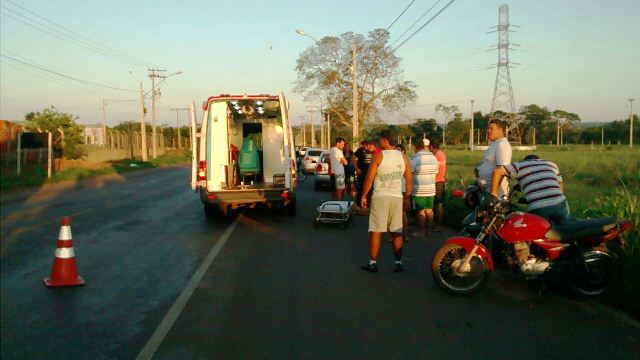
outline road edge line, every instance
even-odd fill
[[[199,267],[193,275],[179,296],[170,309],[166,314],[161,322],[135,359],[138,360],[148,360],[152,359],[159,347],[177,319],[213,261],[228,239],[235,229],[242,215],[239,215],[236,219],[225,231],[220,239],[207,255]]]

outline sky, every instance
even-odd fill
[[[175,126],[177,120],[186,125],[187,113],[169,110],[188,107],[193,100],[200,115],[202,102],[209,96],[223,93],[258,94],[283,92],[291,102],[290,116],[295,124],[309,119],[301,94],[292,93],[296,78],[295,65],[298,55],[313,43],[313,39],[294,33],[298,28],[318,39],[351,31],[364,34],[376,28],[387,28],[412,0],[236,1],[103,0],[0,0],[0,120],[23,120],[26,113],[53,105],[60,111],[78,116],[78,121],[85,124],[102,122],[104,99],[106,124],[114,125],[122,121],[139,120],[139,86],[149,91],[148,65],[163,68],[171,75],[160,85],[161,97],[157,105],[157,124]],[[520,26],[510,36],[510,41],[519,45],[510,54],[510,60],[519,64],[510,70],[516,107],[532,104],[578,113],[584,122],[609,121],[629,117],[629,98],[638,98],[633,110],[640,108],[640,1],[548,0],[455,0],[452,4],[397,51],[406,80],[416,82],[418,99],[397,114],[388,114],[384,120],[393,124],[419,117],[441,118],[434,110],[436,103],[459,106],[464,116],[469,116],[470,99],[474,99],[474,109],[487,113],[490,109],[496,72],[488,67],[497,62],[497,52],[486,50],[497,43],[497,33],[487,33],[498,23],[498,6],[508,4],[511,24]],[[415,0],[402,17],[389,29],[394,42],[431,6],[436,6],[414,29],[420,26],[450,0]]]

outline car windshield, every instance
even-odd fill
[[[311,150],[307,151],[307,153],[309,156],[319,156],[322,152],[322,150]]]

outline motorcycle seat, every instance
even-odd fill
[[[596,218],[598,219],[576,220],[567,220],[559,224],[554,224],[550,230],[545,235],[548,239],[557,240],[566,243],[571,243],[585,239],[593,238],[602,235],[615,228],[616,228],[617,224],[616,220],[611,218]]]

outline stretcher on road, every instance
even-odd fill
[[[318,216],[314,220],[314,228],[318,228],[320,224],[339,224],[342,229],[346,228],[351,220],[353,203],[352,201],[327,201],[321,203],[317,208]]]

